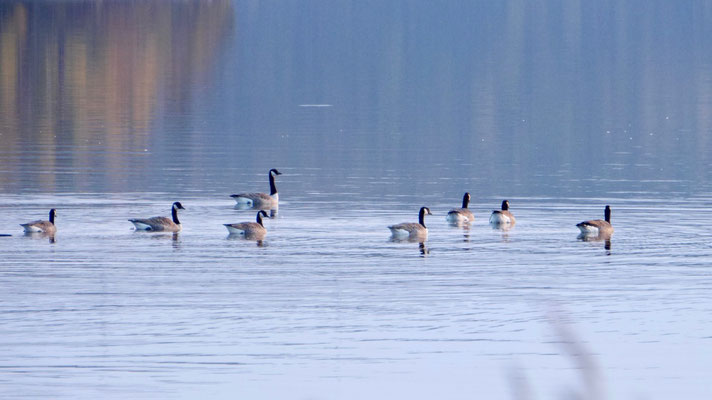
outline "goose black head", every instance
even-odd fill
[[[266,211],[262,210],[259,210],[256,216],[256,221],[259,225],[264,226],[263,223],[263,217],[268,217],[268,215]]]
[[[462,204],[462,208],[467,208],[471,199],[470,193],[468,192],[466,192],[463,197]]]

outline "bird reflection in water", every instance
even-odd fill
[[[38,232],[25,232],[23,236],[34,239],[47,239],[49,244],[50,243],[54,243],[56,242],[54,233]]]
[[[250,204],[240,203],[236,203],[233,208],[236,210],[260,210],[269,211],[269,218],[274,218],[277,216],[279,208],[278,206],[262,205],[258,204],[253,206]]]
[[[464,221],[456,220],[454,221],[449,221],[449,225],[454,229],[462,230],[463,234],[463,242],[468,243],[470,242],[471,227],[471,223],[468,221]]]
[[[180,249],[180,244],[181,244],[179,232],[173,232],[171,233],[167,233],[151,234],[151,238],[155,240],[170,240],[172,245],[173,249],[176,250]]]
[[[227,240],[244,241],[254,241],[257,247],[266,247],[268,243],[264,241],[266,234],[246,234],[244,235],[236,233],[229,233],[226,238]]]
[[[181,244],[179,232],[160,232],[140,230],[134,230],[133,233],[135,235],[146,235],[153,240],[171,240],[172,246],[175,250],[180,249],[180,244]]]
[[[495,228],[493,226],[493,230],[498,231],[499,231],[501,239],[501,242],[506,243],[510,242],[509,237],[509,232],[510,228],[503,229]]]
[[[391,236],[389,239],[390,242],[395,243],[418,243],[418,246],[421,257],[428,255],[430,251],[427,247],[423,238],[424,237],[395,237]]]
[[[421,256],[422,257],[423,257],[427,256],[430,252],[430,250],[426,247],[424,242],[419,242],[419,248]]]
[[[490,225],[492,229],[497,231],[506,232],[510,231],[514,226],[514,224],[506,223],[501,223],[491,222]]]
[[[582,233],[577,236],[578,240],[586,242],[604,242],[604,248],[607,252],[607,256],[611,254],[610,249],[611,251],[611,234],[587,235]]]
[[[470,242],[470,225],[468,224],[464,224],[466,225],[462,226],[463,234],[463,242],[468,243]]]

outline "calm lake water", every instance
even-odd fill
[[[708,228],[712,213],[712,3],[652,1],[646,3],[529,1],[488,2],[222,1],[205,2],[121,1],[93,2],[4,2],[0,4],[0,235],[0,274],[0,398],[65,399],[124,398],[371,399],[540,399],[707,399],[712,393],[708,370],[712,367],[712,234]],[[235,209],[230,193],[268,190],[267,170],[279,168],[280,211],[264,223],[269,233],[262,243],[229,237],[222,223],[254,221],[256,211]],[[127,218],[168,215],[173,201],[183,202],[181,234],[135,233]],[[390,241],[387,225],[416,220],[419,207],[430,206],[429,239],[423,243]],[[612,205],[615,233],[610,242],[577,240],[576,222],[602,217],[605,204]],[[55,237],[25,236],[18,224],[46,217],[50,207],[59,209]],[[476,219],[470,227],[452,227],[444,221],[448,209],[459,206],[464,192],[469,190]],[[499,231],[488,226],[489,213],[507,198],[518,221],[513,230]]]

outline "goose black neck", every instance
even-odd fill
[[[470,198],[469,193],[465,193],[465,194],[462,201],[462,208],[467,208],[469,204]]]
[[[172,209],[172,219],[175,224],[180,224],[180,222],[178,218],[178,210],[176,206],[173,206]]]
[[[53,209],[51,209],[49,213],[49,222],[53,224],[54,224],[55,218],[55,210]]]
[[[270,170],[269,175],[270,191],[270,195],[273,195],[277,193],[277,189],[275,183],[275,178],[273,172],[275,170]]]
[[[425,212],[425,207],[424,207],[420,209],[419,214],[419,224],[423,226],[424,227],[426,227],[424,222]]]
[[[609,223],[610,225],[611,217],[611,210],[609,206],[606,206],[604,213],[605,219],[605,221]]]
[[[263,222],[263,213],[266,217],[266,212],[262,211],[262,210],[258,212],[256,217],[256,221],[259,225],[264,227]]]
[[[502,211],[507,211],[509,207],[508,202],[507,200],[504,200],[501,207]]]

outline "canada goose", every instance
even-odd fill
[[[449,211],[446,217],[446,220],[451,223],[457,223],[455,224],[470,222],[474,221],[474,216],[472,212],[468,209],[469,202],[471,198],[469,193],[467,191],[463,197],[462,203],[462,207],[453,209]]]
[[[610,222],[611,214],[610,205],[606,205],[604,212],[604,216],[605,220],[589,220],[581,222],[576,225],[581,231],[581,235],[586,236],[597,236],[601,237],[605,236],[609,236],[615,231]]]
[[[428,207],[422,207],[419,212],[419,223],[402,223],[394,225],[388,227],[391,231],[393,237],[411,237],[409,238],[423,237],[427,236],[428,230],[424,223],[424,219],[425,215],[433,215]]]
[[[504,200],[502,203],[501,210],[494,210],[491,215],[489,220],[490,224],[495,225],[514,225],[516,222],[516,220],[512,213],[509,210],[509,204],[507,200]]]
[[[25,233],[39,233],[54,234],[56,231],[56,227],[54,223],[56,215],[56,209],[51,209],[49,212],[49,221],[40,220],[29,222],[24,224],[20,224],[24,229]]]
[[[233,198],[238,205],[245,205],[253,207],[274,207],[278,205],[279,199],[279,195],[275,183],[275,176],[282,174],[276,169],[270,169],[269,174],[270,194],[262,193],[246,193],[234,194],[229,197]]]
[[[244,236],[247,238],[263,238],[267,232],[263,224],[263,217],[268,217],[268,214],[264,210],[260,210],[256,216],[256,222],[245,222],[230,224],[223,224],[231,235],[239,235]]]
[[[136,230],[156,231],[179,232],[182,228],[181,224],[178,218],[178,209],[184,210],[185,209],[180,202],[174,202],[172,206],[172,219],[165,217],[153,217],[145,219],[129,219],[130,222],[134,224]]]

